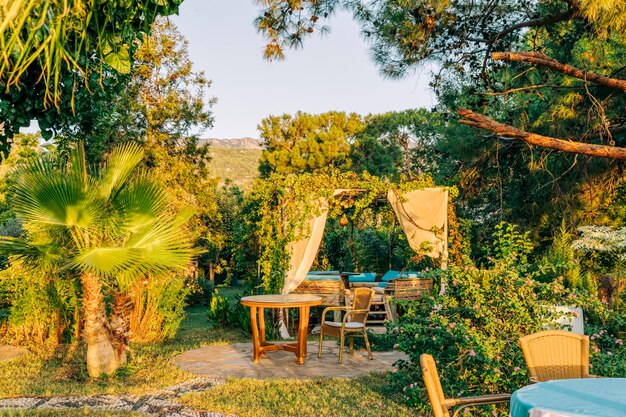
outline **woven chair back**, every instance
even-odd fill
[[[369,288],[360,287],[362,288],[354,288],[354,296],[352,308],[355,310],[365,310],[369,311],[375,294],[375,291]],[[352,315],[351,320],[353,322],[359,322],[365,324],[369,313],[356,313]]]
[[[547,330],[520,338],[520,343],[528,368],[529,374],[532,380],[540,382],[557,379],[564,379],[585,378],[589,376],[589,337],[561,330]]]
[[[444,405],[445,399],[443,391],[437,370],[434,358],[428,354],[422,354],[420,357],[420,364],[424,381],[431,404],[433,411],[434,417],[449,417],[450,415],[448,408]]]

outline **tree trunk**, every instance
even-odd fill
[[[112,343],[115,353],[118,357],[119,365],[125,364],[127,359],[128,344],[130,337],[130,326],[129,322],[130,318],[131,301],[127,293],[119,292],[114,293],[114,302],[111,314],[110,325],[112,339]]]
[[[209,262],[209,279],[211,283],[214,283],[215,281],[215,269],[213,261]]]
[[[112,336],[108,324],[105,306],[102,293],[102,287],[99,278],[95,275],[86,273],[81,276],[81,281],[83,293],[84,325],[84,334],[87,347],[87,367],[90,377],[98,377],[102,374],[111,374],[120,366],[119,357],[114,348],[112,341]]]

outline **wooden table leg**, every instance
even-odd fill
[[[250,306],[251,323],[253,340],[253,348],[254,352],[253,359],[253,363],[258,363],[260,356],[260,350],[259,331],[257,321],[257,307],[253,306]]]
[[[265,324],[264,317],[264,308],[259,306],[258,311],[259,330],[260,342],[261,345],[265,344],[266,338]]]
[[[303,306],[299,308],[300,317],[299,320],[298,333],[297,337],[298,337],[297,343],[298,347],[296,355],[297,357],[297,363],[300,365],[304,364],[304,360],[307,353],[307,342],[308,320],[308,307]]]

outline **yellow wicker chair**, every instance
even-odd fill
[[[343,358],[344,344],[346,333],[349,337],[350,348],[349,353],[352,355],[354,351],[353,344],[353,338],[357,335],[362,335],[364,339],[369,359],[373,359],[366,330],[366,324],[375,292],[369,288],[362,287],[354,289],[353,303],[351,307],[329,307],[323,310],[320,332],[318,356],[322,358],[322,344],[324,335],[329,336],[338,337],[340,341],[339,362],[341,365]],[[325,321],[326,314],[330,311],[337,311],[341,310],[346,312],[341,322],[335,321]]]
[[[490,404],[505,403],[509,402],[511,394],[502,394],[486,395],[471,397],[445,398],[434,360],[432,356],[428,354],[422,354],[420,357],[420,364],[422,371],[424,381],[435,417],[450,417],[451,408],[458,407],[452,416],[455,417],[464,409],[468,407]]]
[[[520,338],[520,343],[527,366],[531,382],[540,382],[557,379],[570,379],[595,377],[589,374],[589,337],[561,330],[547,330]]]

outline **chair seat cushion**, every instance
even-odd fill
[[[344,324],[347,329],[357,329],[362,328],[365,326],[361,323],[357,322],[348,322]],[[342,326],[342,322],[326,321],[325,320],[324,324],[329,326],[336,327],[340,328]]]
[[[375,291],[376,294],[384,294],[385,292],[385,288],[380,286],[379,286],[371,288]]]

